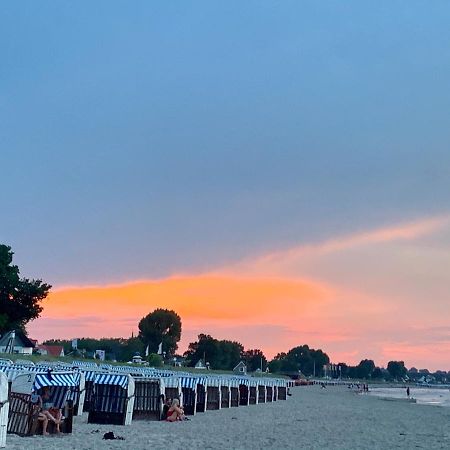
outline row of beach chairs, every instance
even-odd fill
[[[73,417],[88,412],[88,423],[124,425],[128,425],[134,420],[160,420],[163,408],[164,398],[178,398],[187,415],[193,415],[210,410],[260,404],[280,400],[286,400],[289,387],[295,384],[289,380],[262,377],[234,376],[197,376],[193,374],[127,366],[88,366],[75,361],[72,365],[62,364],[53,364],[34,366],[22,364],[0,364],[0,447],[6,446],[6,434],[30,435],[39,433],[40,427],[34,398],[46,387],[51,389],[51,402],[63,412],[64,420],[60,430],[65,433],[72,433]]]

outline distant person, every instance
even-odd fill
[[[410,390],[409,385],[406,389],[406,393],[408,398],[410,398]]]
[[[166,420],[170,422],[181,421],[186,420],[185,416],[184,411],[179,405],[179,400],[177,399],[173,399],[172,404],[168,410],[167,414],[167,418]]]

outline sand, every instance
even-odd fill
[[[38,450],[81,449],[237,449],[283,448],[324,449],[450,449],[450,408],[381,400],[375,397],[353,393],[344,387],[329,387],[323,390],[316,386],[291,388],[293,395],[287,400],[269,404],[211,411],[200,413],[187,422],[178,423],[134,421],[130,426],[119,426],[87,424],[87,414],[75,419],[73,435],[46,437],[39,436],[26,438],[8,435],[6,448],[19,450],[28,449]],[[102,436],[108,430],[124,437],[125,441],[103,441]]]

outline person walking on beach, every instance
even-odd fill
[[[407,397],[410,398],[410,390],[409,385],[406,390]]]

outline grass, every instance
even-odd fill
[[[124,362],[100,361],[96,359],[83,359],[70,356],[59,357],[55,357],[48,355],[42,355],[32,354],[34,355],[10,354],[0,353],[0,358],[5,359],[9,359],[13,361],[22,360],[31,361],[35,364],[41,362],[62,362],[71,363],[74,361],[111,364],[109,365],[119,366],[142,367],[142,365],[136,364],[128,364]],[[234,371],[220,370],[214,370],[196,369],[192,367],[174,367],[170,365],[165,365],[156,369],[170,370],[176,372],[186,372],[196,374],[215,374],[220,375],[224,374],[229,375],[234,375]],[[259,373],[252,375],[259,377],[266,377],[289,378],[282,375],[274,374]]]

